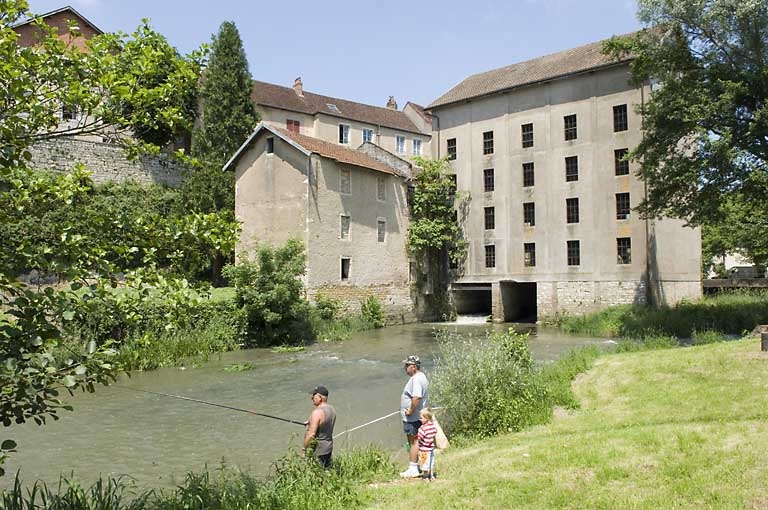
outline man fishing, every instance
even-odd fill
[[[421,363],[419,356],[410,355],[403,361],[405,373],[410,377],[405,386],[401,399],[401,415],[403,422],[403,429],[406,435],[409,447],[409,467],[399,475],[404,478],[414,478],[420,476],[418,461],[418,453],[417,434],[421,425],[420,413],[423,408],[427,407],[429,382],[424,373],[420,371]]]
[[[307,428],[303,442],[302,455],[303,457],[314,442],[314,456],[325,470],[330,466],[333,447],[333,434],[336,416],[335,409],[328,402],[329,391],[325,386],[316,386],[311,393],[312,402],[315,407],[311,413],[307,424]]]

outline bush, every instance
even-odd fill
[[[361,303],[361,314],[363,319],[371,324],[375,328],[382,328],[385,324],[383,310],[381,303],[375,296],[370,296]]]
[[[320,294],[317,294],[315,301],[316,302],[315,307],[321,319],[328,321],[338,319],[342,308],[342,303],[337,299]]]

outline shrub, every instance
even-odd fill
[[[315,301],[316,302],[315,307],[321,319],[328,321],[338,319],[343,304],[337,299],[320,294],[317,294]]]
[[[381,303],[375,296],[368,296],[361,304],[361,314],[363,319],[371,324],[375,328],[381,328],[385,325],[383,310]]]

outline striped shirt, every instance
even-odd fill
[[[437,434],[437,426],[431,421],[422,424],[418,431],[417,437],[420,451],[433,451],[435,447],[435,438]]]

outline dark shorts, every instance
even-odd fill
[[[317,460],[324,469],[328,469],[330,467],[331,461],[332,453],[329,453],[324,455],[320,455],[316,457]]]
[[[416,436],[421,425],[421,421],[414,421],[410,422],[403,422],[403,429],[406,435],[411,436]]]

